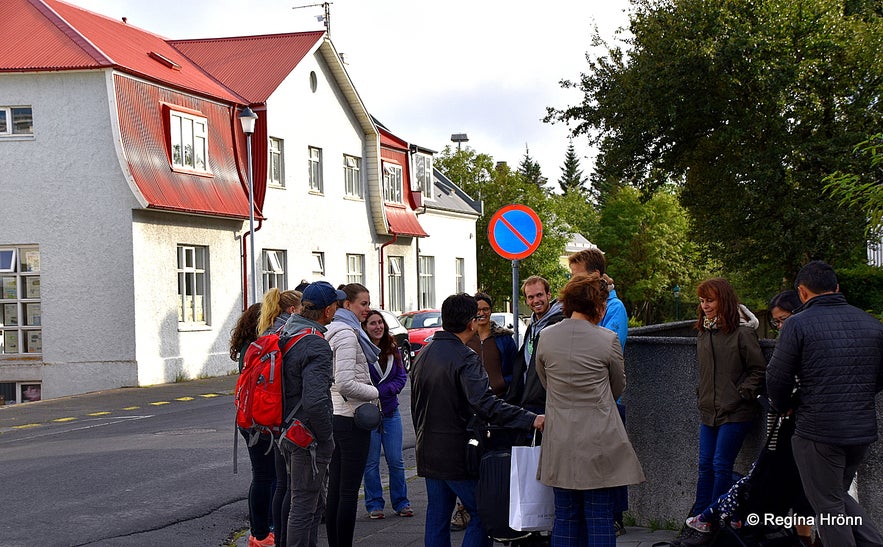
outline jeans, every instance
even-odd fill
[[[397,512],[410,505],[407,494],[403,456],[403,435],[402,418],[397,408],[390,417],[384,416],[380,431],[371,431],[371,437],[364,477],[365,505],[368,512],[384,509],[383,491],[380,478],[380,456],[382,447],[389,472],[389,492],[392,509]]]
[[[699,467],[695,502],[690,512],[691,516],[701,513],[731,487],[734,482],[733,477],[733,466],[745,438],[753,425],[752,421],[726,423],[719,426],[700,425],[699,442]]]
[[[615,487],[586,490],[573,490],[553,487],[555,502],[555,517],[551,539],[551,547],[580,547],[588,545],[600,547],[616,547],[616,537],[613,522],[613,508]]]
[[[450,530],[451,516],[458,497],[471,517],[462,542],[462,547],[492,547],[493,541],[486,534],[482,523],[477,512],[476,497],[475,493],[477,481],[473,479],[461,480],[448,480],[425,478],[428,500],[426,512],[426,521],[424,535],[424,547],[451,547],[451,535]]]
[[[326,525],[329,547],[348,547],[352,546],[358,503],[358,498],[367,459],[371,433],[356,426],[353,418],[339,415],[333,415],[333,431],[335,446],[330,465],[326,517]]]
[[[272,439],[269,435],[260,435],[256,443],[252,446],[247,446],[252,472],[252,478],[248,494],[249,522],[251,535],[258,539],[265,539],[269,534],[273,523],[272,514],[273,487],[276,477]],[[240,429],[241,433],[247,444],[251,436],[250,432]]]
[[[824,545],[843,547],[860,546],[883,546],[883,535],[876,529],[870,516],[848,492],[857,469],[864,457],[868,445],[853,445],[847,446],[827,444],[806,439],[796,434],[791,439],[795,461],[798,467],[806,495],[816,513],[819,534]],[[857,525],[842,524],[835,519],[829,524],[821,524],[820,519],[835,515],[844,515],[862,523]]]
[[[287,523],[290,507],[290,496],[289,491],[290,483],[285,458],[278,446],[274,446],[275,466],[277,481],[277,486],[274,493],[273,499],[272,512],[276,544],[277,547],[286,545],[286,535]]]
[[[285,459],[289,476],[290,508],[286,530],[286,547],[316,547],[318,543],[318,529],[325,509],[326,493],[326,476],[334,446],[334,441],[330,439],[319,443],[316,448],[315,461],[318,472],[314,472],[312,457],[309,450],[296,447],[289,449],[283,447],[282,452]]]

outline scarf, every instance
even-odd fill
[[[714,319],[709,319],[708,316],[703,316],[703,326],[705,330],[714,330],[718,328],[717,321],[717,315]]]
[[[356,330],[360,346],[369,364],[373,364],[377,362],[380,354],[380,348],[373,344],[367,334],[362,328],[360,323],[355,315],[352,311],[341,307],[335,312],[334,321],[339,321],[351,327]]]

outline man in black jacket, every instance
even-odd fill
[[[494,396],[490,390],[488,378],[477,354],[465,344],[473,336],[478,305],[472,296],[462,293],[450,296],[443,303],[441,309],[442,327],[420,353],[411,371],[411,395],[412,417],[416,434],[417,474],[425,478],[428,498],[425,532],[425,545],[450,545],[450,516],[458,496],[471,516],[463,541],[463,547],[492,546],[493,541],[486,536],[476,510],[475,488],[477,480],[467,472],[466,449],[470,435],[467,428],[473,415],[497,425],[527,430],[532,427],[542,430],[544,417],[506,403]]]
[[[832,546],[883,545],[883,538],[865,511],[847,491],[869,445],[877,439],[875,396],[883,387],[883,324],[872,316],[848,304],[839,291],[834,269],[822,261],[814,261],[801,268],[794,283],[804,304],[800,312],[784,323],[773,355],[766,371],[768,394],[773,407],[781,413],[790,410],[793,405],[791,397],[796,378],[799,383],[795,412],[796,431],[792,438],[792,447],[806,495],[816,513],[815,517],[823,544]]]
[[[292,347],[283,357],[284,390],[285,394],[283,416],[287,416],[300,403],[300,407],[294,416],[309,428],[315,438],[316,446],[312,449],[281,443],[280,448],[288,469],[290,505],[285,530],[276,532],[287,547],[315,547],[318,542],[318,528],[325,509],[326,485],[325,478],[334,448],[332,433],[332,420],[333,408],[330,391],[333,372],[333,357],[329,343],[321,336],[307,335]],[[281,336],[283,342],[305,328],[314,328],[323,334],[326,330],[324,326],[330,323],[337,308],[338,301],[346,298],[345,292],[334,289],[328,282],[321,281],[309,284],[303,291],[301,312],[291,315],[284,327]]]
[[[535,413],[544,413],[546,393],[536,374],[535,361],[535,349],[542,329],[561,321],[564,317],[560,303],[551,298],[549,281],[539,276],[531,276],[524,281],[522,288],[528,306],[533,310],[530,324],[523,337],[523,344],[514,361],[512,377],[505,399],[508,403],[520,406]]]

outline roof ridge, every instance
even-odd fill
[[[66,20],[43,0],[28,0],[35,8],[74,43],[88,55],[100,64],[108,64],[115,65],[114,61],[99,48],[77,30]]]
[[[243,40],[252,41],[258,39],[266,39],[287,36],[319,34],[324,34],[326,31],[320,31],[306,31],[279,33],[258,35],[249,36],[217,37],[202,38],[166,39],[167,42],[172,43],[185,43],[224,41],[236,41]]]

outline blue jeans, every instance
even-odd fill
[[[690,512],[691,516],[701,513],[733,485],[733,466],[745,438],[753,425],[752,421],[726,423],[719,426],[712,426],[700,425],[699,440],[699,464],[695,503]]]
[[[615,487],[586,490],[569,490],[571,489],[553,488],[555,501],[555,517],[551,539],[551,547],[582,547],[588,545],[603,547],[616,547],[616,538],[613,521],[613,508]]]
[[[477,480],[446,480],[425,478],[428,503],[426,511],[426,522],[424,534],[424,547],[451,547],[450,518],[458,497],[471,517],[462,542],[462,547],[492,547],[493,541],[486,534],[477,512],[476,499],[475,493]]]
[[[368,512],[384,509],[383,490],[380,477],[380,456],[382,448],[389,471],[389,492],[391,505],[396,512],[410,505],[407,494],[403,456],[403,432],[402,419],[397,407],[391,416],[384,416],[380,430],[372,431],[364,477],[365,505]]]

